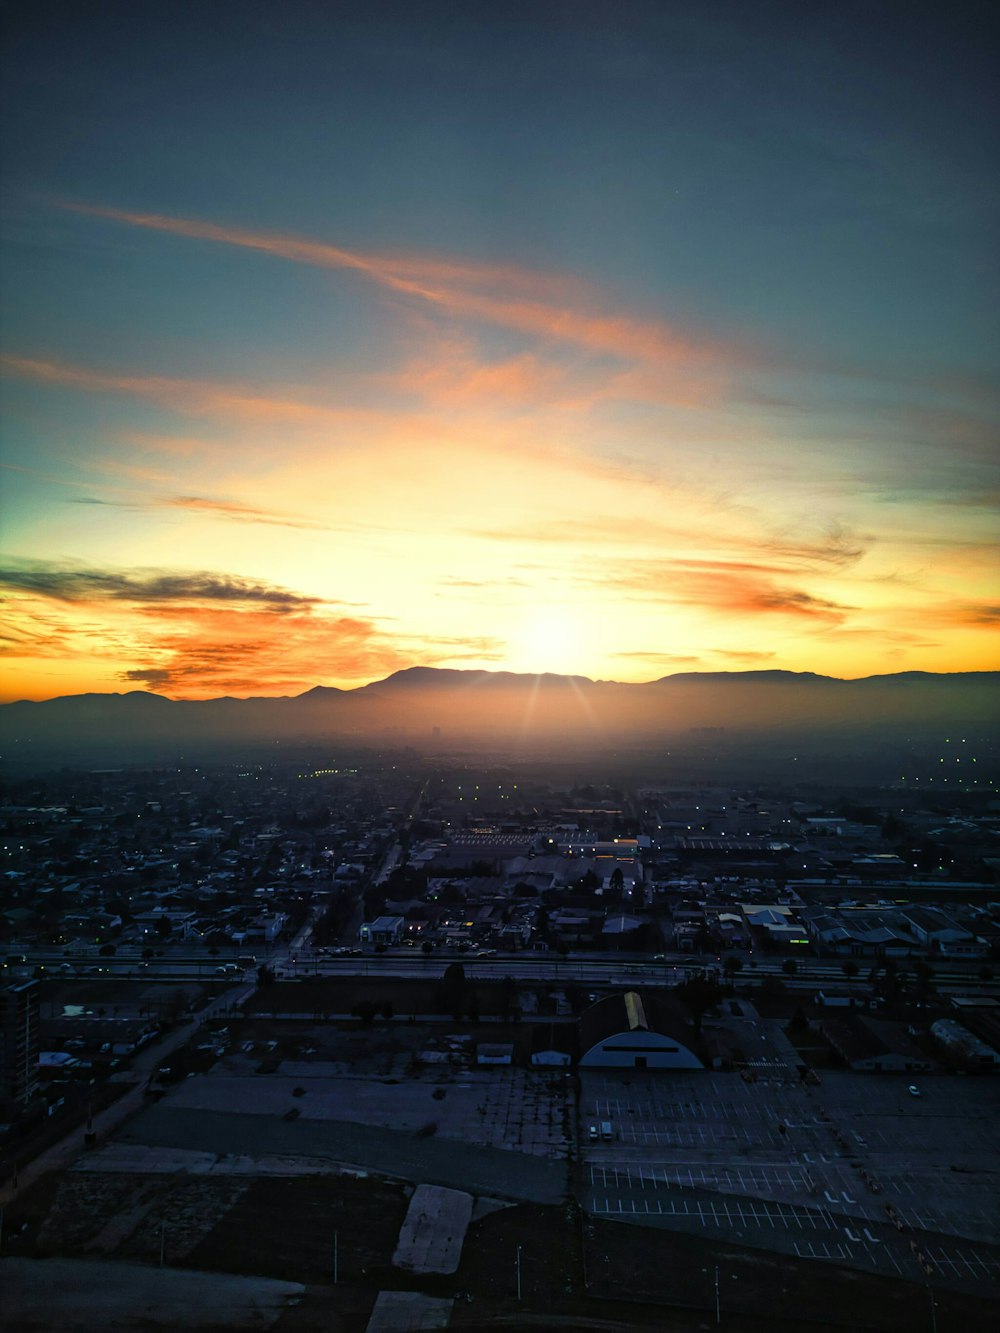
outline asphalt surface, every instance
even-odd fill
[[[160,1147],[194,1149],[222,1155],[257,1156],[298,1156],[323,1159],[406,1180],[436,1184],[481,1195],[540,1203],[560,1203],[567,1195],[567,1162],[498,1149],[477,1146],[341,1120],[285,1120],[279,1117],[173,1107],[166,1103],[146,1109],[129,1123],[118,1136],[121,1142]]]

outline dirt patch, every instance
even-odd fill
[[[347,1284],[400,1285],[392,1267],[392,1258],[406,1210],[409,1191],[400,1184],[341,1175],[256,1180],[185,1259],[191,1266],[235,1273],[258,1274],[306,1283],[332,1282],[335,1244],[338,1281]]]
[[[715,1270],[719,1272],[719,1306],[724,1315],[771,1316],[775,1327],[803,1328],[895,1330],[928,1326],[930,1306],[924,1285],[890,1279],[816,1261],[800,1260],[767,1251],[707,1241],[670,1231],[588,1218],[584,1225],[588,1289],[593,1296],[614,1300],[625,1294],[666,1305],[705,1309],[715,1316]],[[935,1306],[940,1328],[993,1329],[1000,1323],[1000,1303],[935,1288]]]
[[[72,1173],[63,1176],[37,1238],[34,1253],[68,1255],[95,1254],[153,1263],[180,1261],[208,1234],[251,1186],[251,1178],[234,1176],[220,1178],[159,1176],[125,1173]]]

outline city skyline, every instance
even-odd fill
[[[351,688],[413,665],[572,674],[632,683],[680,672],[780,668],[842,677],[997,669],[996,116],[983,6],[762,7],[435,5],[215,6],[211,15],[103,4],[45,25],[28,6],[15,11],[5,55],[3,414],[5,661],[0,701],[143,688],[175,698],[299,693],[317,684]]]

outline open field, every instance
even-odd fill
[[[572,1205],[476,1206],[457,1273],[446,1278],[393,1269],[392,1256],[406,1207],[407,1187],[375,1178],[331,1175],[253,1180],[126,1176],[111,1179],[88,1173],[74,1173],[50,1183],[35,1212],[49,1217],[41,1231],[20,1241],[27,1253],[128,1260],[155,1274],[161,1243],[168,1268],[255,1276],[308,1285],[303,1304],[282,1317],[277,1327],[290,1333],[335,1329],[362,1333],[377,1290],[411,1290],[454,1299],[453,1327],[672,1329],[689,1333],[714,1321],[715,1267],[719,1269],[723,1326],[732,1332],[814,1328],[834,1333],[861,1327],[889,1331],[930,1326],[928,1288],[717,1240],[585,1217]],[[978,1333],[994,1327],[998,1307],[970,1294],[934,1291],[938,1333]],[[178,1309],[175,1327],[189,1327]],[[520,1249],[521,1300],[516,1293]]]

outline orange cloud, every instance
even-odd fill
[[[798,588],[787,586],[770,577],[772,570],[751,562],[679,560],[639,560],[618,565],[599,575],[582,575],[576,580],[586,586],[608,589],[631,599],[652,599],[667,605],[684,605],[727,616],[778,615],[828,624],[840,624],[853,608]]]
[[[332,610],[331,604],[295,592],[218,573],[177,574],[50,567],[41,562],[22,562],[0,573],[0,583],[11,592],[0,653],[8,659],[36,663],[82,656],[103,661],[120,681],[141,682],[179,697],[197,698],[221,692],[270,693],[302,690],[326,681],[367,681],[417,662],[432,665],[501,660],[503,644],[493,636],[440,636],[395,633],[376,618]]]

